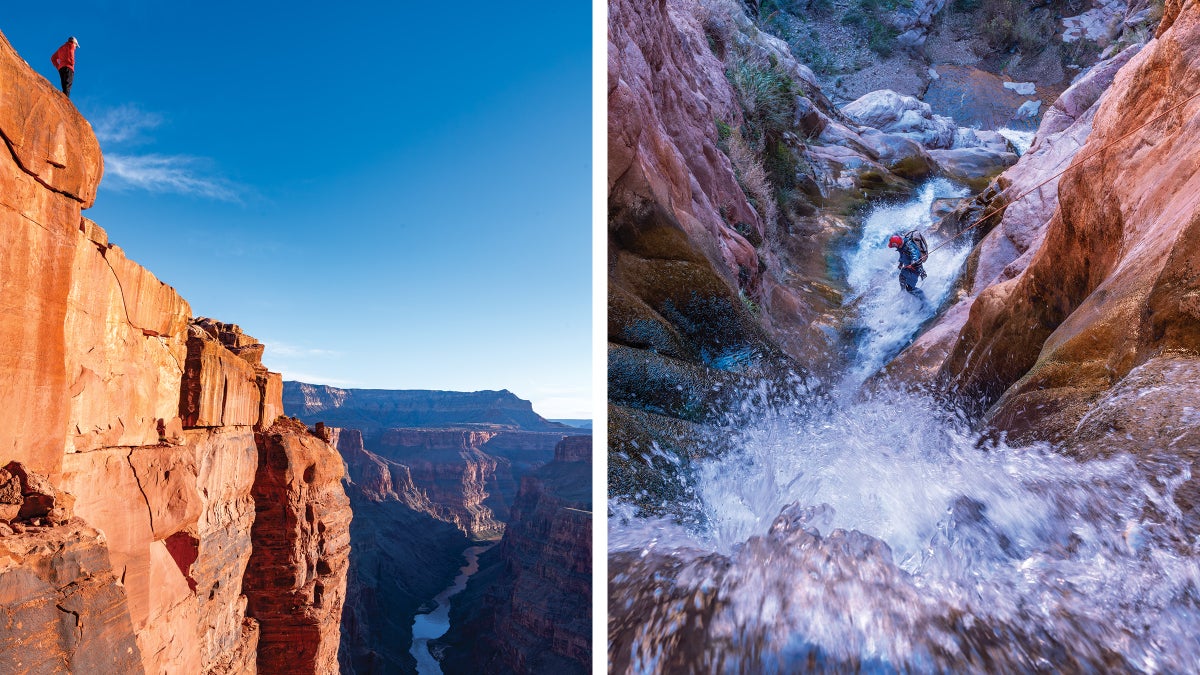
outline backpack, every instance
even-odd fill
[[[923,236],[917,230],[913,230],[903,235],[904,241],[914,241],[917,245],[923,257],[928,255],[928,247],[927,242]]]
[[[923,258],[928,257],[928,244],[924,237],[917,230],[913,230],[903,235],[905,246],[910,241],[915,242]],[[925,279],[928,275],[921,264],[918,269],[920,279]]]

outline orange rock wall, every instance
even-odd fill
[[[336,673],[342,609],[345,599],[349,550],[350,503],[341,484],[345,469],[338,452],[325,441],[309,433],[303,424],[283,417],[268,429],[257,433],[258,467],[254,488],[256,518],[253,530],[253,552],[244,582],[249,604],[246,612],[261,624],[257,663],[259,673]]]
[[[258,668],[261,635],[277,635],[249,615],[242,581],[255,548],[290,542],[290,532],[261,523],[253,531],[259,455],[254,432],[270,425],[282,412],[282,377],[261,366],[262,346],[235,325],[191,318],[191,308],[180,295],[109,242],[106,231],[80,213],[93,202],[103,166],[98,144],[88,123],[56,88],[32,70],[0,35],[0,238],[0,440],[0,467],[16,460],[74,498],[74,520],[52,526],[0,521],[0,620],[0,672],[254,673]],[[344,549],[349,512],[337,503],[341,465],[337,461],[315,507],[331,504],[335,515],[314,514],[320,522],[343,522],[323,538]],[[336,653],[338,615],[346,571],[337,565],[322,573],[329,589],[324,606],[332,627],[321,636],[322,653]],[[272,495],[284,501],[309,492],[304,482],[286,485],[298,494]],[[286,672],[333,672],[314,663],[311,669]],[[296,574],[308,574],[307,560],[299,560]]]
[[[0,627],[0,673],[142,673],[139,649],[133,638],[124,594],[112,567],[101,534],[77,519],[57,527],[32,529],[22,535],[0,536]]]
[[[231,352],[202,330],[192,328],[187,340],[186,369],[182,398],[179,403],[179,412],[185,427],[249,426],[258,423],[262,404],[255,367]]]
[[[1200,282],[1196,270],[1200,268],[1200,161],[1195,140],[1200,132],[1200,99],[1185,100],[1200,88],[1200,7],[1184,6],[1172,24],[1119,71],[1095,117],[1091,136],[1059,183],[1058,204],[1041,245],[1024,274],[984,290],[974,304],[959,340],[942,373],[961,394],[995,404],[989,414],[994,423],[1016,435],[1057,440],[1068,438],[1096,400],[1136,368],[1145,367],[1175,351],[1193,355],[1200,347]],[[1183,106],[1155,122],[1151,120],[1182,102]],[[1183,387],[1179,396],[1195,396],[1194,388]],[[1129,138],[1120,138],[1149,121]],[[1098,157],[1084,158],[1105,148]]]

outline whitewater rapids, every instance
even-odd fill
[[[1200,672],[1200,537],[1186,529],[1172,493],[1191,476],[1187,465],[1117,454],[1082,463],[1043,445],[1010,448],[1002,439],[983,440],[961,414],[922,394],[881,389],[864,398],[860,385],[904,348],[950,292],[969,251],[965,243],[940,249],[928,262],[924,304],[903,292],[896,281],[896,253],[884,245],[888,234],[929,226],[929,203],[936,197],[962,195],[953,185],[933,180],[907,203],[878,206],[864,221],[861,239],[843,253],[856,319],[851,331],[856,358],[832,397],[763,412],[740,432],[735,451],[694,465],[695,518],[642,518],[629,503],[610,501],[609,659],[613,672],[775,672],[864,670],[870,672]]]

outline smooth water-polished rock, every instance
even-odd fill
[[[1179,87],[1200,77],[1200,8],[1184,7],[1162,33],[1122,67],[1096,109],[1090,137],[1058,184],[1059,203],[1023,273],[979,293],[957,343],[943,367],[943,376],[963,396],[993,403],[988,417],[1013,438],[1054,440],[1072,447],[1075,431],[1110,393],[1137,370],[1142,382],[1174,360],[1158,360],[1159,355],[1177,354],[1188,360],[1200,344],[1196,270],[1199,266],[1200,176],[1194,165],[1199,102],[1185,98],[1194,92]],[[1188,414],[1131,415],[1124,424],[1127,433],[1104,438],[1107,446],[1135,448],[1148,431],[1140,426],[1153,425],[1159,438],[1194,427]],[[1168,377],[1165,370],[1161,376],[1177,398],[1195,398],[1195,384]],[[1174,106],[1182,108],[1156,120]]]
[[[902,95],[890,90],[878,90],[867,94],[843,107],[842,112],[861,125],[875,128],[881,131],[905,136],[920,143],[928,149],[944,149],[952,146],[957,126],[951,118],[933,114],[930,105],[913,97]]]
[[[982,190],[998,175],[1005,169],[1017,162],[1018,158],[1016,154],[1009,151],[995,151],[985,147],[968,147],[943,150],[931,150],[929,153],[941,173],[954,180],[966,184],[976,190]]]

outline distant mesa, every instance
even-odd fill
[[[385,429],[421,427],[425,428],[468,427],[515,429],[526,431],[554,431],[569,434],[584,433],[584,429],[568,424],[547,420],[534,412],[531,402],[520,398],[508,390],[467,392],[419,390],[347,389],[286,380],[283,397],[285,411],[306,421],[318,419],[333,427],[360,429],[369,438]]]
[[[549,421],[564,424],[568,426],[583,429],[592,429],[593,421],[592,419],[552,419]]]

